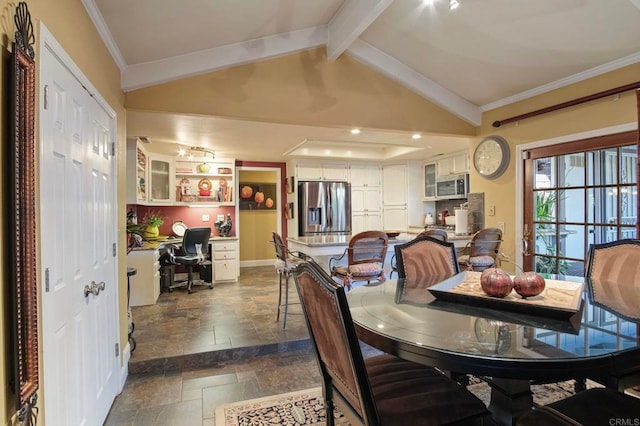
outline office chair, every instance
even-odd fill
[[[346,299],[345,288],[336,282],[316,263],[306,261],[292,270],[312,343],[322,378],[327,425],[334,425],[334,403],[352,424],[381,425],[455,424],[459,425],[490,424],[490,413],[482,402],[465,388],[436,369],[386,354],[364,359]]]
[[[211,290],[213,287],[213,283],[207,283],[201,280],[198,282],[194,282],[193,277],[193,266],[198,265],[206,267],[211,267],[211,261],[207,259],[209,248],[209,241],[211,233],[211,228],[207,227],[202,227],[198,228],[188,228],[185,232],[181,249],[181,254],[176,255],[175,251],[178,247],[174,245],[169,245],[168,256],[168,261],[173,264],[182,265],[187,267],[188,279],[177,281],[168,286],[168,291],[172,292],[174,288],[182,287],[186,286],[188,293],[192,293],[192,289],[193,285],[207,285]]]

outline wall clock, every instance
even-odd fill
[[[478,173],[485,178],[490,179],[494,179],[502,175],[508,166],[510,159],[510,151],[509,146],[505,139],[499,136],[488,136],[479,143],[474,152],[473,159],[473,165]]]

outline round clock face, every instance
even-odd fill
[[[484,177],[488,179],[493,179],[499,177],[507,168],[510,158],[509,146],[503,138],[498,136],[489,136],[480,142],[474,153],[473,162],[475,169]]]

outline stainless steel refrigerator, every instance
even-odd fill
[[[299,235],[336,234],[351,234],[351,215],[350,184],[346,182],[328,181],[324,182],[316,181],[300,181],[298,185],[298,203]]]

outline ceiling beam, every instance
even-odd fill
[[[327,58],[331,61],[337,59],[378,17],[394,0],[347,0],[339,11],[332,19],[328,26]]]
[[[178,79],[270,58],[326,45],[327,29],[325,25],[261,38],[222,46],[155,61],[131,65],[122,74],[122,87],[125,92]]]
[[[482,122],[482,113],[480,108],[421,74],[394,58],[361,40],[356,40],[346,51],[349,55],[400,84],[471,124],[475,126],[480,126]]]

